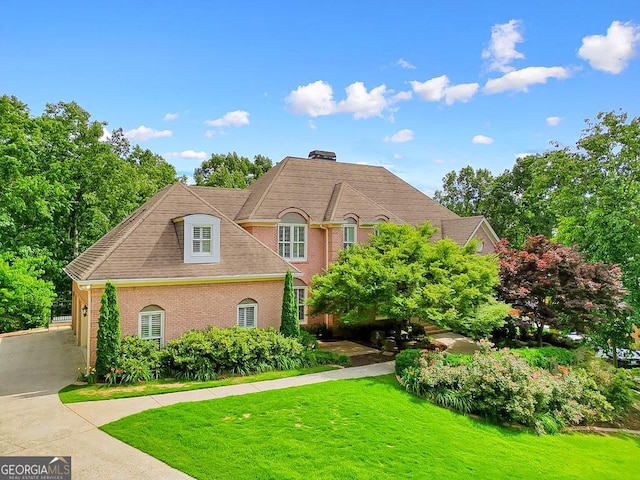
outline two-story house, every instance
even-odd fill
[[[366,242],[379,222],[421,224],[428,221],[440,229],[435,238],[448,237],[462,245],[474,238],[481,239],[479,252],[493,252],[497,237],[483,217],[461,218],[382,167],[337,162],[330,152],[313,151],[308,158],[286,157],[246,190],[183,185],[179,183],[167,186],[64,268],[73,281],[73,328],[79,344],[87,348],[87,363],[94,363],[100,301],[106,280],[112,281],[118,290],[122,334],[157,340],[162,345],[190,329],[210,326],[279,327],[284,277],[287,270],[293,271],[301,323],[329,322],[329,317],[308,318],[304,302],[314,274],[320,273],[336,260],[338,251],[356,242]]]

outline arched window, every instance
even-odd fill
[[[355,219],[351,218],[346,218],[346,224],[343,225],[343,248],[346,249],[350,247],[357,242],[357,223]]]
[[[242,328],[257,328],[258,324],[258,307],[257,302],[253,299],[247,298],[240,302],[237,306],[237,324]]]
[[[164,327],[165,313],[163,309],[156,305],[150,305],[143,308],[139,313],[139,322],[138,335],[141,339],[150,340],[157,342],[159,347],[164,347]]]
[[[304,217],[297,213],[286,213],[280,220],[278,231],[278,253],[282,258],[293,261],[305,261],[307,257],[307,223]]]

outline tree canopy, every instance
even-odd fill
[[[628,316],[628,307],[624,300],[627,292],[623,286],[620,267],[600,262],[589,262],[575,249],[550,240],[541,235],[528,238],[521,250],[510,248],[507,241],[500,242],[497,248],[500,270],[499,298],[518,309],[521,323],[535,327],[538,343],[542,343],[543,329],[545,325],[561,330],[571,330],[589,334],[610,331],[611,323]],[[610,332],[608,339],[621,341],[616,334]]]
[[[435,230],[429,223],[416,228],[382,222],[368,244],[357,244],[340,252],[338,261],[331,265],[325,274],[313,276],[313,287],[309,301],[312,315],[326,313],[336,315],[340,321],[349,324],[372,322],[379,318],[390,318],[405,322],[414,318],[477,337],[488,334],[494,327],[502,324],[508,309],[506,305],[495,300],[493,287],[498,283],[497,264],[495,257],[477,255],[475,242],[462,248],[447,238],[434,243],[431,238]]]
[[[0,184],[0,251],[19,257],[39,257],[45,260],[42,266],[45,278],[53,281],[58,292],[69,291],[69,282],[61,268],[103,235],[161,188],[177,180],[175,169],[160,156],[136,146],[132,148],[120,129],[114,131],[107,142],[104,137],[104,123],[92,120],[89,113],[74,102],[49,104],[42,115],[33,117],[27,106],[15,97],[4,95],[0,97],[0,174],[3,180]]]
[[[245,188],[258,179],[272,167],[272,161],[267,157],[260,155],[254,156],[253,162],[246,157],[240,157],[236,152],[224,154],[212,154],[210,159],[203,161],[200,167],[196,168],[194,174],[194,178],[197,185],[222,187],[231,188]]]

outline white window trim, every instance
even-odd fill
[[[200,214],[189,215],[184,217],[184,263],[218,263],[220,260],[220,219],[211,215]],[[197,227],[211,227],[211,252],[193,252],[194,230]]]
[[[308,241],[309,243],[308,234],[308,228],[306,224],[294,223],[280,223],[278,226],[278,253],[280,253],[280,245],[283,243],[289,243],[291,255],[289,257],[282,255],[282,259],[283,258],[292,262],[297,262],[306,261],[307,259]],[[294,227],[302,227],[304,230],[304,257],[293,257],[294,245]],[[290,231],[290,238],[289,242],[280,242],[280,228],[288,228]]]
[[[357,224],[347,224],[343,225],[343,249],[345,249],[357,243]],[[353,232],[353,242],[347,242],[346,239],[346,231],[348,230],[352,230]]]
[[[214,251],[213,244],[213,225],[207,224],[209,225],[191,224],[192,234],[192,240],[191,245],[192,251],[192,255],[197,256],[212,256]],[[203,229],[207,228],[211,230],[210,239],[195,238],[195,230],[198,228]],[[196,252],[193,247],[195,241],[209,241],[209,251],[202,251]]]
[[[303,311],[304,313],[302,321],[299,316],[299,324],[303,325],[308,323],[307,312],[306,304],[304,303],[306,299],[307,293],[307,288],[303,286],[294,286],[294,292],[297,291],[303,291],[302,299],[303,303],[302,305],[298,302],[298,298],[296,293],[296,302],[298,309],[298,316],[300,311],[300,307],[302,306],[304,310]]]
[[[139,312],[138,319],[138,337],[145,340],[159,340],[160,347],[165,347],[165,312],[162,310],[144,311]],[[153,315],[160,315],[160,338],[150,336],[148,337],[142,337],[142,322],[144,316],[151,316]],[[151,334],[151,325],[149,325],[149,331]]]
[[[237,305],[236,324],[242,328],[258,328],[258,303],[241,303]],[[254,326],[250,327],[242,326],[240,324],[240,310],[246,308],[254,308]]]

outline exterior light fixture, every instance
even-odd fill
[[[88,308],[87,305],[84,305],[82,308],[82,313],[83,317],[87,317],[88,312]]]

